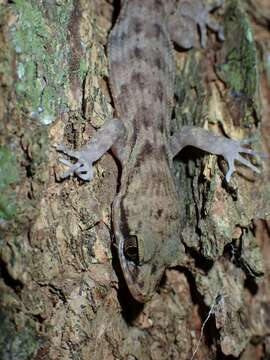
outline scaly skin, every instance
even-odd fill
[[[258,173],[257,168],[239,154],[258,155],[253,151],[244,147],[241,142],[217,136],[197,127],[183,127],[180,133],[170,136],[170,125],[174,92],[175,71],[171,38],[185,48],[193,46],[195,37],[191,30],[196,31],[197,22],[201,29],[201,45],[205,46],[206,24],[218,31],[217,24],[210,19],[200,0],[180,0],[180,8],[174,8],[175,0],[125,0],[117,21],[110,35],[108,47],[109,59],[109,80],[117,117],[108,121],[82,149],[77,151],[69,150],[60,145],[57,149],[78,160],[75,165],[62,158],[62,163],[69,167],[63,177],[74,174],[87,181],[93,177],[93,162],[98,159],[111,147],[121,164],[122,170],[119,191],[113,203],[113,224],[120,263],[128,288],[135,299],[140,302],[146,302],[152,297],[166,267],[172,266],[180,262],[183,252],[183,246],[180,241],[181,227],[181,216],[179,208],[180,199],[176,190],[172,166],[173,157],[185,146],[191,145],[224,157],[230,166],[225,180],[229,181],[234,169],[234,161],[238,160]],[[178,23],[177,14],[180,18]]]
[[[113,204],[113,221],[116,240],[119,247],[119,254],[121,266],[129,288],[134,298],[141,302],[147,301],[152,295],[165,269],[172,261],[172,254],[171,243],[177,244],[174,248],[178,254],[179,244],[179,235],[180,215],[178,207],[178,199],[172,169],[172,155],[169,147],[170,143],[169,139],[170,123],[174,92],[175,71],[172,46],[165,21],[166,13],[162,1],[147,1],[134,0],[125,2],[116,24],[111,33],[109,40],[109,59],[110,85],[116,109],[126,128],[126,139],[115,151],[122,164],[121,188]],[[125,256],[123,248],[124,241],[131,235],[137,236],[138,242],[138,258],[136,262],[130,260]]]

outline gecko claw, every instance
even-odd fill
[[[77,162],[74,164],[68,160],[63,158],[59,158],[59,162],[63,164],[68,167],[68,170],[61,175],[61,178],[64,179],[70,176],[75,175],[79,177],[81,179],[86,181],[90,181],[93,177],[93,170],[92,163],[86,159],[85,160],[83,152],[71,150],[66,148],[64,145],[60,145],[56,147],[57,151],[61,152],[73,158],[77,159]]]
[[[237,161],[241,164],[245,165],[253,171],[257,173],[260,173],[260,171],[256,166],[251,163],[251,161],[245,158],[241,155],[239,154],[246,154],[251,156],[263,158],[267,157],[266,153],[261,152],[257,152],[251,149],[242,146],[242,145],[246,145],[251,143],[255,140],[251,139],[244,139],[246,140],[237,141],[233,141],[229,150],[227,154],[224,154],[224,158],[227,160],[228,164],[229,167],[225,178],[228,184],[232,175],[235,170],[235,167],[234,162]]]
[[[248,167],[255,172],[260,173],[260,170],[249,161],[240,155],[237,155],[239,156],[235,159],[239,162],[244,165]]]
[[[85,162],[86,163],[81,163],[81,166],[75,170],[76,175],[80,178],[85,181],[90,181],[93,177],[93,170],[92,163],[90,167],[89,164]]]
[[[243,147],[240,148],[243,150],[239,151],[239,152],[248,154],[253,156],[257,156],[263,159],[269,158],[268,157],[268,155],[266,153],[262,152],[257,152],[251,149]],[[241,145],[249,145],[255,142],[257,140],[253,138],[249,138],[239,141],[240,146]]]
[[[61,173],[61,178],[64,179],[76,173],[77,173],[77,169],[82,165],[78,162],[74,164],[67,160],[63,158],[59,158],[59,162],[63,164],[69,168],[67,171],[62,174]]]
[[[239,144],[242,145],[247,145],[252,144],[255,140],[256,139],[249,138],[248,139],[244,139],[239,141]]]

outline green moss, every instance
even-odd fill
[[[237,0],[232,0],[225,14],[225,41],[223,47],[226,52],[225,63],[217,67],[217,72],[221,79],[226,83],[230,90],[231,95],[235,98],[242,99],[250,107],[254,106],[254,101],[257,94],[258,84],[258,75],[256,49],[250,24],[245,13],[241,8],[241,3]]]
[[[265,59],[264,60],[264,64],[266,72],[268,84],[269,87],[270,85],[270,51],[266,51]]]
[[[84,78],[87,73],[88,69],[88,65],[89,65],[87,61],[83,56],[80,60],[79,69],[79,77],[82,82]]]
[[[201,76],[202,72],[200,61],[201,60],[198,55],[198,51],[192,50],[190,52],[184,68],[182,72],[176,74],[175,89],[175,95],[177,99],[175,110],[177,118],[182,119],[183,122],[181,126],[188,124],[198,125],[201,120],[201,110],[205,94],[205,90],[204,90]],[[196,94],[194,94],[194,88],[196,88]]]
[[[12,66],[11,68],[12,61],[12,57],[10,49],[7,43],[6,44],[5,33],[5,27],[7,16],[6,6],[2,4],[0,4],[0,29],[1,27],[0,36],[0,70],[1,86],[5,86],[9,87],[12,86]],[[3,93],[1,95],[3,98]]]
[[[14,215],[16,210],[15,199],[15,194],[12,190],[10,186],[18,181],[18,172],[17,167],[16,160],[14,156],[9,149],[5,147],[1,147],[0,150],[0,220],[7,220],[11,219]]]
[[[39,119],[41,123],[46,124],[51,123],[58,113],[65,109],[65,90],[68,85],[68,59],[70,55],[70,49],[67,44],[68,28],[69,15],[73,8],[73,0],[67,0],[62,6],[58,3],[50,3],[45,2],[41,3],[33,0],[15,0],[11,7],[18,19],[11,29],[12,40],[17,56],[17,79],[15,86],[19,101],[19,105],[24,112],[30,113],[31,117]]]
[[[258,278],[263,276],[265,273],[265,266],[263,257],[260,249],[258,245],[256,240],[253,235],[250,231],[245,231],[241,239],[242,243],[241,255],[239,259],[239,263],[240,263],[242,267],[249,276]]]
[[[28,324],[28,327],[26,326],[18,331],[16,329],[14,324],[10,318],[4,313],[0,313],[0,359],[6,359],[27,360],[33,359],[33,356],[36,352],[39,346],[38,339],[33,328]]]

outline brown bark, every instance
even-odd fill
[[[196,349],[195,359],[268,359],[270,355],[270,261],[268,159],[264,163],[262,174],[258,176],[241,167],[229,186],[223,183],[225,165],[223,160],[189,149],[183,151],[175,161],[175,171],[182,196],[184,226],[183,239],[188,261],[181,267],[167,270],[159,289],[151,301],[144,306],[137,304],[128,296],[117,261],[117,255],[112,243],[111,204],[117,189],[118,166],[108,153],[95,165],[96,177],[88,184],[73,178],[61,183],[59,175],[62,171],[54,145],[63,143],[79,148],[113,113],[113,106],[108,87],[108,72],[106,54],[107,36],[117,14],[119,4],[103,0],[50,1],[2,0],[0,4],[0,92],[0,315],[0,359],[82,359],[191,359]],[[175,127],[183,124],[204,126],[215,132],[235,138],[255,137],[254,148],[269,152],[269,95],[270,7],[267,0],[228,0],[219,12],[220,21],[224,23],[226,41],[220,44],[213,33],[209,32],[207,48],[187,51],[176,50],[177,71],[175,111]]]

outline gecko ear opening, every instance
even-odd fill
[[[139,261],[139,256],[138,239],[136,235],[130,235],[125,239],[124,244],[124,253],[127,259],[133,261],[134,263],[138,263]]]

